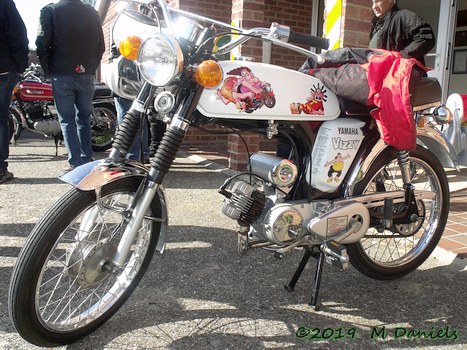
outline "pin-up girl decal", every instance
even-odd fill
[[[269,83],[258,80],[249,67],[239,67],[228,72],[229,77],[225,79],[222,87],[217,90],[217,96],[226,105],[230,103],[235,104],[236,108],[247,113],[250,113],[264,105],[270,108],[274,107],[275,103],[275,97],[273,92]]]

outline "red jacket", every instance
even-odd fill
[[[425,70],[428,70],[414,58],[403,58],[399,52],[380,50],[384,54],[378,55],[371,55],[367,64],[361,65],[367,74],[369,88],[368,105],[375,105],[379,109],[375,109],[372,115],[379,122],[382,132],[382,138],[388,144],[402,150],[414,150],[416,147],[416,128],[410,98],[411,94],[409,89],[409,85],[412,74],[412,70],[415,65]]]
[[[380,126],[382,139],[388,144],[400,150],[413,150],[416,146],[416,130],[410,98],[411,94],[410,86],[417,86],[417,82],[421,77],[420,70],[414,70],[415,65],[424,71],[429,70],[414,58],[403,58],[401,53],[379,49],[352,49],[344,49],[330,50],[323,54],[325,65],[318,67],[309,59],[300,70],[321,79],[323,84],[339,96],[365,105],[379,107],[371,113]],[[412,79],[414,84],[409,84]]]

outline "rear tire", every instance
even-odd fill
[[[434,154],[419,145],[416,150],[410,153],[412,183],[417,190],[433,191],[435,194],[433,198],[418,201],[418,205],[424,213],[424,217],[409,225],[400,225],[380,233],[374,228],[370,228],[366,235],[358,242],[347,246],[348,255],[353,266],[362,273],[372,278],[384,280],[400,278],[418,268],[430,255],[438,243],[443,233],[449,213],[449,188],[447,178],[443,167]],[[402,184],[399,167],[396,158],[396,152],[388,149],[387,153],[383,153],[375,162],[364,179],[356,186],[353,194],[367,194],[402,189]]]
[[[115,253],[123,231],[121,225],[142,179],[133,177],[110,183],[102,188],[102,199],[106,207],[96,207],[96,196],[94,191],[86,192],[73,188],[50,209],[32,231],[19,255],[11,280],[8,297],[8,303],[10,316],[17,331],[26,341],[39,346],[58,346],[74,342],[95,330],[111,317],[127,300],[142,278],[153,255],[161,227],[161,223],[145,219],[132,245],[128,259],[122,267],[109,270],[105,268]],[[160,218],[161,210],[159,200],[154,200],[147,214]]]

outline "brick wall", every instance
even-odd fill
[[[343,9],[342,13],[343,19],[343,24],[341,29],[343,36],[343,47],[367,47],[369,42],[369,35],[371,19],[372,18],[371,1],[365,0],[343,0]]]
[[[238,20],[241,26],[246,28],[259,27],[269,27],[272,22],[277,22],[284,25],[290,26],[293,31],[303,33],[310,33],[312,12],[312,0],[233,0],[225,2],[217,0],[168,0],[169,5],[187,11],[229,23],[233,19]],[[217,126],[206,126],[210,131],[209,133],[192,128],[188,132],[187,136],[183,144],[185,148],[224,150],[229,153],[229,166],[234,169],[241,170],[246,169],[246,151],[241,138],[236,135],[214,135],[213,132],[225,132],[225,130]],[[370,20],[372,16],[369,0],[343,0],[343,9],[342,14],[343,20],[341,30],[343,38],[343,47],[367,47],[369,40]],[[293,69],[297,69],[305,60],[304,56],[285,49],[273,46],[271,59],[272,63]],[[250,153],[260,150],[275,150],[275,142],[254,134],[241,134],[247,142]],[[251,40],[241,47],[241,56],[252,57],[259,63],[262,59],[262,42],[258,40]],[[106,44],[110,42],[108,24],[114,20],[115,16],[114,11],[115,3],[113,3],[104,25],[104,33],[106,37]],[[107,63],[108,56],[107,52],[102,61]]]
[[[265,23],[267,27],[273,22],[288,26],[295,32],[309,34],[311,29],[312,4],[312,0],[298,0],[294,1],[280,0],[268,1],[265,7]],[[271,63],[283,66],[292,69],[297,69],[302,65],[305,60],[305,56],[280,47],[273,46],[271,58]]]

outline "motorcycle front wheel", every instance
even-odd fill
[[[102,152],[111,148],[117,127],[117,116],[115,106],[111,103],[104,102],[106,103],[94,103],[91,119],[92,135],[92,149],[96,152]]]
[[[107,320],[124,304],[138,284],[146,270],[154,252],[162,224],[154,220],[144,219],[133,243],[127,261],[120,267],[114,267],[110,262],[116,251],[122,234],[124,223],[141,180],[136,178],[127,178],[109,184],[102,188],[101,205],[97,205],[95,191],[83,191],[73,188],[54,205],[33,229],[20,253],[12,275],[8,297],[10,316],[17,331],[26,341],[39,346],[57,346],[72,343],[95,330]],[[147,216],[162,217],[159,201],[155,200],[148,211]]]
[[[366,235],[358,242],[347,246],[348,255],[353,266],[362,273],[372,278],[384,280],[399,278],[413,271],[427,259],[440,240],[446,224],[449,212],[449,188],[447,179],[444,169],[436,157],[425,148],[418,146],[416,150],[410,153],[410,170],[412,185],[419,191],[430,191],[434,194],[433,198],[420,200],[416,203],[422,214],[417,220],[409,224],[392,225],[394,226],[381,232],[374,228],[370,228]],[[403,190],[400,168],[397,161],[395,152],[388,152],[381,155],[370,169],[367,175],[355,188],[354,194],[369,194],[397,190]]]
[[[22,132],[23,128],[21,121],[21,116],[18,115],[19,111],[13,108],[10,108],[9,113],[10,138],[10,141],[12,141],[14,145],[19,138]]]

